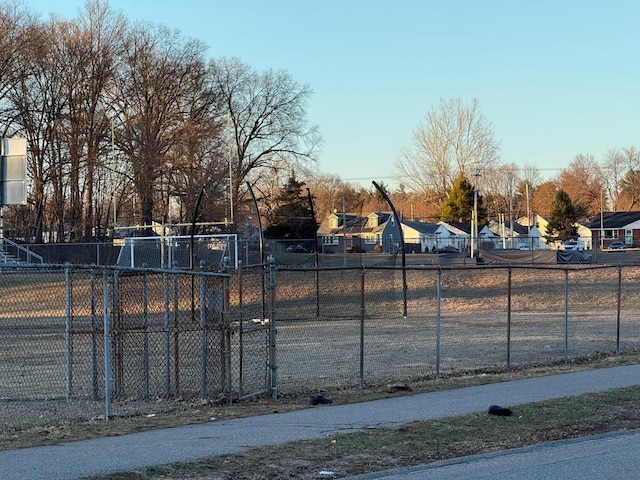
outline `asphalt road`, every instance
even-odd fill
[[[276,444],[296,440],[320,438],[333,433],[357,430],[371,426],[386,427],[410,422],[483,411],[492,403],[512,407],[520,404],[640,384],[640,364],[513,381],[446,391],[413,395],[356,404],[322,406],[291,412],[220,421],[211,421],[202,424],[136,433],[127,435],[0,452],[0,479],[5,480],[38,480],[75,479],[98,474],[106,474],[242,452],[251,447]],[[484,478],[478,474],[499,478],[596,478],[591,475],[577,475],[585,468],[586,457],[594,460],[593,468],[604,468],[605,464],[620,464],[622,468],[633,468],[635,477],[626,476],[629,470],[616,473],[615,479],[637,478],[638,434],[624,434],[619,436],[603,437],[566,443],[566,450],[554,444],[458,460],[447,465],[439,464],[415,470],[381,473],[366,478],[397,479],[440,478]],[[566,469],[577,474],[565,475],[553,468]],[[548,454],[553,450],[560,456],[555,460]],[[607,473],[597,478],[615,478]],[[453,469],[448,477],[447,468]]]
[[[633,431],[610,435],[598,436],[566,441],[553,442],[490,454],[464,457],[449,461],[408,468],[398,469],[352,477],[346,480],[534,480],[575,479],[601,479],[634,480],[640,476],[640,431]]]

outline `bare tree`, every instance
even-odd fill
[[[521,174],[519,167],[513,163],[501,165],[494,169],[488,169],[481,174],[479,187],[482,191],[484,198],[484,204],[489,218],[498,218],[500,214],[504,214],[509,217],[512,207],[514,207],[514,215],[519,216],[518,205],[514,203]]]
[[[43,124],[35,118],[42,107],[37,102],[31,106],[30,100],[38,96],[38,92],[31,98],[21,98],[20,92],[33,82],[42,70],[39,62],[46,38],[34,14],[26,8],[24,2],[10,0],[0,2],[0,28],[2,32],[0,39],[0,119],[1,125],[0,136],[9,137],[17,135],[28,136],[27,127],[30,127],[31,138],[39,138],[36,133]],[[32,193],[29,199],[32,207],[10,206],[11,214],[16,221],[13,226],[20,227],[20,232],[15,232],[22,238],[32,240],[31,235],[37,230],[42,239],[45,200],[45,181],[41,178],[34,178],[32,185]],[[45,165],[39,162],[43,159],[42,152],[37,148],[31,157],[27,172],[34,177],[38,174],[36,166],[40,167],[40,172],[45,171]],[[26,114],[30,117],[25,119],[22,114]],[[31,215],[34,209],[38,215]],[[33,151],[30,143],[28,148]],[[36,155],[38,160],[33,161]]]
[[[560,189],[564,190],[568,194],[576,208],[577,213],[593,217],[601,210],[601,194],[604,187],[600,167],[598,163],[592,155],[579,154],[570,163],[568,167],[560,172],[557,182]]]
[[[532,213],[542,216],[548,216],[551,211],[551,206],[555,197],[558,188],[557,185],[554,181],[546,181],[538,186],[533,193],[531,203]]]
[[[328,174],[321,174],[310,178],[306,182],[315,198],[316,212],[319,222],[327,215],[336,212],[342,212],[344,202],[345,208],[347,204],[352,208],[357,205],[359,211],[360,207],[361,199],[355,186],[341,180],[339,176]]]
[[[532,164],[526,164],[522,167],[521,172],[522,180],[528,184],[531,189],[535,189],[542,182],[542,178],[538,167]]]
[[[140,219],[143,225],[151,225],[155,215],[165,216],[165,212],[156,212],[155,207],[162,185],[158,180],[167,174],[167,161],[170,150],[179,140],[185,126],[184,105],[192,83],[190,78],[192,72],[202,72],[202,54],[205,48],[201,42],[185,39],[177,33],[162,27],[146,24],[140,24],[128,30],[123,42],[123,53],[111,94],[111,101],[116,111],[117,144],[132,164],[133,179],[139,201]]]
[[[69,198],[66,219],[71,240],[90,240],[93,235],[95,205],[94,201],[95,175],[103,157],[101,150],[105,145],[110,127],[109,119],[105,109],[105,93],[112,80],[116,64],[118,40],[126,23],[121,16],[111,13],[103,0],[88,0],[79,19],[71,22],[54,22],[55,33],[51,41],[53,53],[60,61],[59,77],[63,85],[63,93],[66,103],[62,116],[63,133],[69,162],[68,189]]]
[[[269,70],[260,74],[236,58],[229,59],[224,58],[211,61],[210,70],[214,84],[228,114],[228,136],[230,144],[229,155],[232,197],[233,205],[237,206],[242,198],[241,188],[246,181],[256,177],[259,171],[273,167],[277,161],[283,161],[292,166],[299,162],[313,161],[321,140],[317,126],[307,124],[306,113],[306,105],[311,92],[310,86],[296,83],[287,72]]]
[[[45,229],[50,232],[57,231],[58,235],[63,234],[65,193],[60,182],[65,170],[60,134],[61,115],[65,107],[65,101],[59,76],[60,64],[56,56],[51,55],[52,51],[49,43],[44,40],[53,34],[50,24],[32,30],[29,34],[41,41],[32,41],[22,53],[23,64],[20,78],[10,84],[5,100],[13,118],[12,128],[15,132],[25,136],[29,147],[28,170],[32,178],[31,200],[34,208],[33,229],[29,237],[37,242],[43,242]]]
[[[227,146],[224,140],[224,116],[219,115],[217,101],[213,90],[209,85],[209,78],[203,65],[197,71],[193,69],[188,79],[191,83],[189,90],[185,95],[182,107],[185,119],[181,133],[168,153],[165,177],[168,183],[167,195],[164,199],[163,211],[169,214],[171,202],[178,202],[180,212],[173,212],[173,219],[180,223],[190,222],[194,216],[201,216],[206,211],[206,218],[199,218],[206,221],[219,220],[225,216],[228,194]],[[200,212],[195,211],[197,200],[201,191],[205,186]]]
[[[442,100],[438,105],[431,108],[427,114],[425,123],[414,132],[414,144],[413,149],[405,151],[395,165],[398,172],[397,178],[412,190],[424,194],[430,191],[435,191],[441,199],[445,198],[456,179],[461,173],[471,177],[475,172],[497,167],[499,160],[499,147],[494,134],[493,128],[481,113],[478,100],[474,99],[470,104],[465,104],[461,98]]]
[[[621,181],[624,175],[624,162],[621,154],[618,149],[609,149],[605,155],[602,166],[603,177],[607,194],[607,200],[610,200],[612,209],[615,211],[619,202]]]
[[[52,15],[45,23],[30,19],[14,2],[0,2],[0,24],[4,27],[0,56],[0,121],[4,122],[3,136],[22,135],[29,141],[28,170],[33,179],[29,207],[14,218],[23,218],[33,231],[24,237],[40,243],[48,231],[50,240],[85,240],[104,235],[112,218],[114,224],[127,214],[127,222],[148,225],[158,219],[182,221],[194,219],[196,198],[206,184],[201,210],[214,219],[231,215],[231,200],[236,206],[242,198],[244,181],[258,182],[261,172],[279,163],[302,168],[313,161],[321,139],[316,126],[307,125],[306,106],[311,88],[295,83],[286,72],[256,72],[237,60],[205,61],[203,44],[160,26],[145,24],[133,25],[111,11],[106,0],[87,0],[77,20],[64,21]]]
[[[636,206],[640,200],[640,157],[640,150],[633,146],[620,149],[613,149],[607,152],[602,168],[606,184],[606,188],[614,211],[623,210],[630,210]]]
[[[39,34],[39,28],[35,15],[25,8],[24,3],[16,0],[0,1],[0,32],[0,72],[0,101],[4,100],[7,94],[22,77],[26,66],[34,49],[37,48],[37,43],[43,39]],[[6,120],[2,132],[3,137],[12,126],[11,116]]]

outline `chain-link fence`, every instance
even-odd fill
[[[384,267],[325,269],[279,269],[277,278],[278,386],[281,390],[300,392],[349,386],[365,386],[469,372],[500,370],[517,366],[556,363],[595,355],[636,350],[640,345],[640,266],[459,266],[446,267],[409,267],[405,269]]]
[[[19,413],[0,408],[0,417],[6,426],[47,422],[51,415],[57,420],[117,415],[134,415],[171,407],[170,402],[197,399],[231,402],[234,395],[245,396],[265,391],[267,347],[263,338],[270,324],[265,319],[263,301],[267,287],[263,285],[263,267],[234,275],[200,271],[72,267],[67,266],[2,271],[0,275],[1,306],[0,321],[0,404],[16,406]]]
[[[587,266],[449,266],[297,268],[276,267],[273,263],[247,268],[224,272],[65,266],[2,271],[0,278],[0,422],[7,427],[112,415],[136,415],[174,409],[176,404],[206,401],[228,403],[254,395],[286,393],[300,394],[343,387],[368,386],[469,372],[507,369],[516,366],[553,363],[605,353],[621,353],[638,349],[640,341],[640,266],[591,265]]]

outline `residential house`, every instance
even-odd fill
[[[604,249],[608,248],[609,244],[614,241],[623,241],[627,246],[636,245],[640,245],[640,211],[632,211],[628,212],[604,212],[585,226],[589,230],[593,245]]]
[[[471,226],[470,222],[442,222],[438,222],[439,228],[435,233],[437,237],[436,240],[436,249],[441,249],[445,247],[454,247],[461,251],[464,251],[470,248],[471,232]]]
[[[479,250],[491,250],[501,248],[501,240],[500,236],[490,229],[490,225],[485,225],[478,231],[478,246]]]
[[[499,222],[491,221],[488,228],[498,237],[499,244],[494,248],[503,249],[540,249],[540,230],[536,227],[529,227],[517,221],[512,225],[510,221],[503,221]]]
[[[405,244],[405,251],[409,253],[428,253],[436,250],[437,231],[441,227],[437,224],[429,222],[403,221],[402,224],[403,233]]]
[[[549,242],[547,241],[548,229],[548,220],[540,215],[534,215],[532,225],[529,230],[529,235],[534,245],[538,243],[538,249],[557,249],[560,243]],[[578,237],[576,240],[587,250],[591,249],[593,244],[592,231],[587,225],[576,223],[575,225],[577,229]],[[527,217],[522,217],[515,222],[525,226],[527,226]]]
[[[317,231],[320,248],[322,253],[359,252],[383,252],[392,253],[398,251],[400,247],[400,231],[391,212],[375,212],[365,216],[361,216],[350,213],[332,213],[323,220]]]

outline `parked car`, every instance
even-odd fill
[[[445,245],[443,246],[438,248],[438,253],[459,253],[460,251],[458,248],[452,245]]]
[[[615,241],[608,245],[608,250],[624,250],[626,247],[624,243],[620,241]]]
[[[573,240],[568,240],[570,241],[565,241],[561,243],[560,248],[562,250],[576,250],[581,251],[585,248],[584,247],[583,243]]]
[[[299,245],[293,245],[286,248],[286,252],[291,253],[309,253],[309,250],[307,249],[302,245],[298,244]]]

